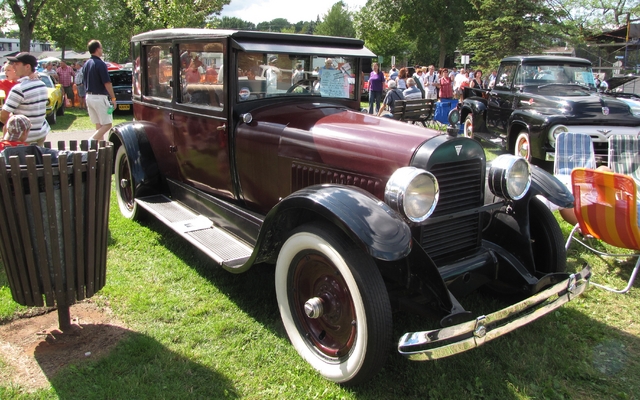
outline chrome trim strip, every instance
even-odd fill
[[[591,274],[590,267],[586,266],[581,272],[572,275],[567,279],[518,303],[485,316],[481,316],[474,320],[453,326],[435,330],[418,332],[409,332],[404,334],[398,342],[398,352],[413,361],[427,361],[451,356],[472,349],[525,325],[553,311],[581,294],[588,287],[589,279]],[[439,346],[421,350],[423,346],[436,344],[445,341],[447,342]],[[547,302],[553,296],[559,296],[554,300]]]

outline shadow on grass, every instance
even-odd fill
[[[54,375],[51,374],[51,362],[55,363],[56,354],[42,344],[35,349],[35,357],[60,399],[116,399],[151,398],[155,399],[166,398],[167,393],[183,393],[185,398],[239,398],[232,384],[225,376],[186,358],[168,349],[153,339],[145,335],[109,325],[88,325],[84,329],[103,330],[110,330],[99,335],[126,336],[108,355],[94,362],[71,366]],[[59,351],[65,351],[63,345]]]
[[[411,362],[397,353],[397,341],[404,332],[438,328],[437,321],[403,313],[394,314],[394,342],[389,344],[389,357],[383,371],[366,385],[349,389],[357,398],[368,399],[395,396],[408,399],[491,398],[511,399],[532,398],[613,398],[640,390],[637,377],[640,373],[640,338],[602,323],[577,310],[566,306],[545,317],[476,349],[449,358],[425,362]],[[161,233],[160,242],[224,293],[245,312],[275,334],[287,337],[280,321],[273,282],[273,266],[258,265],[242,275],[230,274],[202,256],[195,256],[192,247],[160,223],[152,219],[146,223],[151,230]],[[464,306],[476,315],[487,313],[507,305],[480,293],[461,300]],[[588,302],[590,297],[588,293],[584,296]]]

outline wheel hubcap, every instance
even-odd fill
[[[306,302],[304,306],[304,310],[307,316],[308,317],[314,319],[321,317],[323,313],[322,299],[318,297],[313,297],[315,298],[310,299]]]
[[[320,254],[307,254],[294,261],[293,280],[292,307],[301,333],[317,351],[327,356],[334,357],[340,357],[347,354],[354,345],[357,332],[356,313],[348,286],[338,269],[324,256]]]

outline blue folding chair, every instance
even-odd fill
[[[608,165],[613,172],[631,176],[635,181],[638,186],[640,186],[640,138],[636,135],[611,135],[608,140],[609,146],[609,160]]]
[[[588,134],[579,133],[563,132],[557,136],[555,148],[554,176],[569,188],[571,188],[571,171],[576,168],[587,168],[596,169],[595,153],[593,143],[591,138]]]

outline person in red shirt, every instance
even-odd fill
[[[3,90],[5,93],[5,98],[7,97],[11,88],[17,84],[18,77],[16,73],[15,66],[10,64],[5,65],[5,73],[6,79],[0,80],[0,90]]]
[[[26,140],[31,128],[31,123],[28,117],[21,115],[12,115],[7,121],[3,128],[4,136],[2,141],[0,141],[0,151],[5,149],[7,147],[22,145],[27,145]]]

